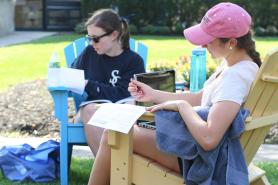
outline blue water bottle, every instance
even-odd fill
[[[206,49],[200,47],[192,50],[192,54],[190,68],[190,92],[196,92],[200,91],[203,87],[203,85],[206,80]]]

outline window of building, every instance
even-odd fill
[[[73,0],[46,0],[45,5],[45,26],[47,30],[73,30],[76,24],[77,24],[81,21],[80,2],[81,1]]]
[[[16,0],[15,13],[15,27],[18,29],[25,29],[23,28],[30,29],[42,29],[43,27],[43,5],[42,0]]]

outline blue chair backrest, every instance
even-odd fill
[[[130,38],[129,42],[130,48],[132,51],[135,51],[135,39],[131,38]]]
[[[83,37],[81,38],[80,38],[69,44],[64,48],[64,53],[66,61],[67,66],[70,67],[73,62],[75,58],[77,58],[88,44],[85,38]]]
[[[70,67],[74,60],[74,59],[78,57],[88,44],[87,40],[83,37],[81,38],[80,38],[67,45],[64,49],[64,53],[67,66],[68,67]],[[142,58],[144,62],[145,69],[146,69],[147,59],[148,49],[146,45],[142,43],[135,41],[135,39],[131,38],[130,38],[129,42],[131,50],[137,52]],[[75,109],[77,111],[79,110],[79,106],[87,97],[86,93],[85,92],[82,96],[75,93],[71,93],[71,95],[74,99]]]
[[[67,66],[70,67],[73,62],[75,58],[77,58],[84,49],[88,44],[87,40],[83,37],[82,37],[67,45],[64,49],[64,53],[66,61]],[[130,38],[129,42],[131,50],[136,52],[143,58],[145,69],[147,64],[147,59],[148,49],[146,45],[140,42],[136,42],[135,39],[131,38]]]

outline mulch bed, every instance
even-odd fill
[[[54,138],[59,138],[59,124],[53,115],[54,115],[53,106],[53,102],[51,96],[47,90],[47,88],[45,80],[37,80],[31,82],[19,84],[0,94],[0,130],[1,134],[7,135],[18,132],[20,135],[27,136],[44,136]]]
[[[9,135],[9,133],[17,132],[24,136],[35,136],[57,138],[59,137],[59,124],[53,115],[54,115],[52,98],[47,89],[46,81],[41,79],[30,82],[19,84],[0,94],[0,130],[1,134]],[[278,124],[275,124],[272,128],[266,139],[266,143],[273,143],[278,144]],[[74,112],[72,101],[69,101],[69,118],[72,119]]]

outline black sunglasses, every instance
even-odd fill
[[[86,35],[86,37],[89,43],[91,43],[93,40],[94,43],[98,43],[102,37],[104,37],[109,35],[114,31],[110,31],[110,32],[105,33],[102,35],[94,37],[89,35]]]

